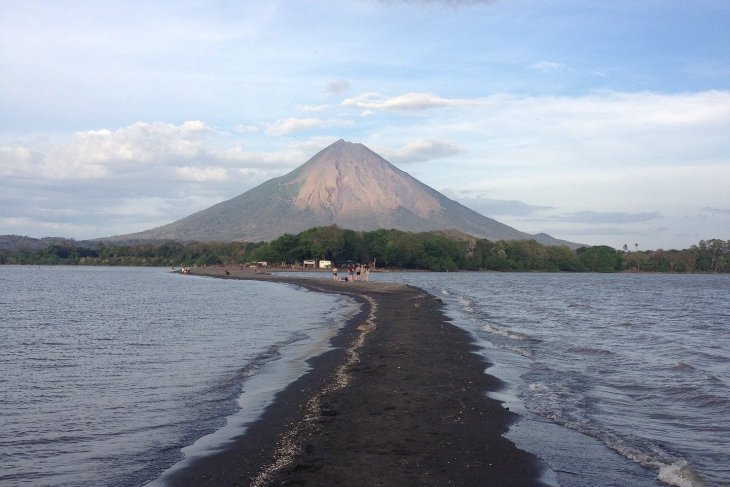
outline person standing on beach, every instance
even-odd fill
[[[358,281],[361,279],[361,272],[362,266],[359,264],[358,263],[355,269],[356,274],[355,276],[355,280]]]
[[[369,264],[367,264],[363,266],[363,280],[367,282],[368,280],[369,282]]]
[[[338,269],[335,267],[333,267],[332,272],[332,276],[333,282],[337,282],[338,280],[337,273],[338,275]]]

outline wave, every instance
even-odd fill
[[[572,417],[571,408],[565,401],[567,391],[538,382],[528,384],[528,389],[531,395],[539,398],[539,405],[534,403],[528,406],[535,413],[555,423],[591,437],[595,438],[611,449],[628,459],[642,466],[657,472],[657,478],[665,484],[678,487],[705,487],[705,483],[684,459],[675,458],[657,445],[643,438],[624,438],[614,433],[601,429],[587,420]]]
[[[516,353],[526,358],[530,359],[534,359],[534,354],[532,350],[526,348],[518,347],[505,347],[506,350]]]
[[[461,296],[456,299],[457,300],[462,310],[469,315],[473,314],[475,310],[474,303],[471,299]],[[446,295],[450,294],[445,291],[442,292]]]
[[[660,467],[659,472],[658,479],[667,484],[679,487],[702,487],[706,485],[689,466],[685,460],[679,460],[681,461]]]
[[[494,324],[490,323],[486,323],[482,325],[482,330],[489,333],[507,338],[514,340],[521,341],[525,341],[529,338],[525,335],[518,333],[512,331],[504,327]]]
[[[611,356],[616,355],[615,352],[603,349],[585,346],[578,347],[572,347],[568,349],[569,352],[573,352],[587,355],[592,356]]]
[[[281,358],[281,351],[284,347],[309,337],[305,333],[295,332],[288,339],[280,341],[271,345],[252,358],[246,365],[239,370],[239,377],[246,378],[253,376],[259,371],[260,367],[268,362]]]

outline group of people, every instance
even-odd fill
[[[350,282],[359,281],[368,281],[370,268],[369,264],[361,265],[363,264],[357,264],[353,265],[348,265],[346,268],[347,272],[347,276],[344,276],[338,279],[338,268],[334,267],[332,269],[332,274],[333,282],[344,281]]]

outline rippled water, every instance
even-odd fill
[[[272,393],[305,371],[305,358],[325,350],[328,336],[355,307],[349,300],[279,284],[223,280],[174,275],[162,269],[31,267],[0,267],[0,443],[0,485],[143,485],[182,458],[206,453],[241,431],[271,399]],[[453,322],[474,334],[491,366],[488,372],[502,378],[508,387],[494,395],[523,417],[507,434],[517,445],[542,457],[552,468],[545,480],[564,486],[718,486],[730,484],[730,276],[696,275],[447,273],[375,273],[370,279],[414,283],[443,298]]]
[[[497,395],[526,418],[507,435],[521,447],[534,452],[548,461],[555,471],[555,480],[565,487],[592,485],[640,486],[644,485],[713,486],[730,485],[730,275],[550,274],[472,273],[396,273],[371,275],[371,280],[392,280],[416,284],[443,298],[455,323],[473,332],[484,348],[484,355],[496,365],[489,371],[507,381],[510,389]]]
[[[186,446],[189,454],[203,454],[237,433],[270,401],[273,394],[306,370],[305,359],[326,349],[329,337],[355,308],[351,300],[285,285],[260,282],[223,280],[171,274],[165,269],[132,268],[0,267],[0,485],[33,485],[54,486],[93,485],[138,486],[152,479],[184,457],[180,450]]]

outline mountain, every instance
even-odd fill
[[[41,250],[53,245],[73,247],[79,247],[94,248],[98,246],[97,242],[83,240],[78,241],[61,237],[54,237],[34,238],[16,235],[0,235],[0,250],[15,252],[22,250],[32,252]]]
[[[295,234],[312,227],[334,225],[351,230],[397,229],[415,232],[452,229],[480,238],[492,240],[511,240],[534,239],[546,245],[566,244],[574,248],[576,244],[556,239],[546,234],[532,235],[522,232],[478,213],[447,197],[397,168],[362,144],[339,140],[321,151],[304,164],[286,175],[272,179],[236,197],[166,225],[138,233],[101,239],[107,241],[132,240],[222,241],[270,241],[286,233]]]

